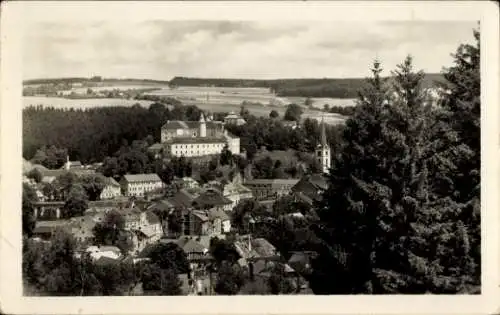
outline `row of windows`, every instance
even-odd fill
[[[218,144],[198,144],[180,145],[173,145],[173,149],[178,149],[189,148],[193,149],[194,148],[206,148],[221,147],[224,145],[220,143],[216,143]]]

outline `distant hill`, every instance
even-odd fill
[[[279,96],[321,97],[344,98],[354,98],[358,96],[358,92],[366,82],[364,78],[349,78],[335,79],[331,78],[315,79],[287,79],[265,80],[241,79],[229,79],[176,77],[170,81],[170,85],[175,86],[205,86],[228,87],[258,87],[269,88]],[[434,73],[426,74],[422,85],[426,88],[435,86],[435,82],[444,82],[444,77],[440,74]]]
[[[115,78],[107,78],[95,77],[91,78],[77,77],[71,77],[67,78],[56,78],[36,79],[24,80],[23,85],[49,84],[61,84],[84,83],[97,83],[122,84],[135,84],[139,85],[146,84],[169,84],[169,81],[165,80],[138,79],[130,78],[119,79]]]
[[[94,77],[90,78],[76,77],[71,77],[67,78],[35,79],[23,81],[23,85],[46,84],[67,84],[78,83],[119,85],[119,84],[142,85],[155,85],[160,84],[174,86],[201,86],[232,87],[249,88],[253,87],[268,88],[279,96],[288,97],[320,97],[343,98],[357,98],[359,90],[363,87],[366,82],[364,78],[349,78],[295,79],[284,79],[266,80],[244,79],[204,78],[174,77],[171,81],[127,78],[123,79]],[[425,88],[434,86],[436,82],[444,82],[443,74],[431,73],[425,76],[423,84]]]

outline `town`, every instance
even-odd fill
[[[460,45],[447,67],[429,84],[429,75],[418,69],[412,56],[408,55],[391,71],[383,70],[384,60],[373,59],[369,78],[334,81],[300,79],[276,82],[290,85],[269,87],[267,81],[177,78],[162,92],[183,94],[182,85],[202,91],[218,89],[216,98],[200,100],[193,97],[151,96],[149,87],[108,94],[83,86],[85,98],[108,97],[149,101],[128,106],[107,106],[88,108],[60,108],[33,104],[23,109],[23,176],[22,215],[24,295],[32,296],[254,295],[413,294],[477,294],[481,292],[480,119],[479,30],[472,31],[476,43]],[[274,89],[271,94],[302,94],[286,104],[259,105],[259,114],[255,114],[256,88]],[[316,92],[321,96],[358,95],[354,105],[314,107]],[[44,91],[25,89],[25,95],[61,96],[60,85],[69,90],[72,79],[65,83],[40,80]],[[212,106],[224,97],[235,102]],[[66,98],[80,98],[70,91]],[[104,81],[99,75],[89,81]],[[332,115],[340,119],[327,122]]]
[[[95,264],[114,265],[130,262],[136,264],[151,260],[151,252],[162,250],[164,256],[169,251],[182,250],[184,259],[175,262],[180,269],[180,293],[205,295],[217,293],[235,294],[234,289],[217,284],[210,271],[215,272],[214,265],[229,259],[255,283],[248,293],[260,286],[261,294],[279,291],[285,281],[287,293],[305,294],[310,290],[304,277],[309,271],[312,251],[297,251],[285,258],[268,239],[253,234],[259,227],[281,219],[299,220],[310,214],[306,209],[312,206],[327,186],[325,174],[331,166],[331,151],[326,137],[325,124],[321,122],[320,141],[315,151],[318,172],[306,174],[299,178],[253,179],[248,167],[241,172],[226,166],[227,175],[211,180],[197,180],[190,176],[176,177],[166,184],[156,173],[126,174],[118,181],[101,173],[102,163],[85,165],[78,161],[71,161],[67,155],[64,164],[58,169],[51,169],[23,160],[25,188],[31,190],[35,201],[31,201],[35,225],[30,233],[32,241],[49,242],[60,231],[67,233],[76,241],[75,257],[89,256]],[[240,139],[229,132],[224,126],[243,126],[246,120],[234,113],[230,113],[221,121],[215,121],[201,113],[199,121],[168,121],[161,127],[161,142],[150,145],[146,151],[155,159],[170,164],[172,158],[202,158],[197,163],[203,163],[207,156],[219,158],[218,165],[228,153],[231,165],[233,157],[240,157]],[[303,207],[291,213],[292,208],[278,209],[275,205],[278,201]],[[83,193],[75,192],[77,183],[82,183]],[[150,283],[142,283],[143,287],[155,287]],[[272,288],[267,288],[268,281],[274,281]],[[269,280],[278,275],[279,279]]]

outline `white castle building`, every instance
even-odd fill
[[[210,121],[206,121],[202,113],[199,121],[169,121],[161,128],[161,143],[165,151],[172,156],[176,156],[195,157],[215,154],[219,154],[227,143],[230,151],[234,154],[240,154],[240,139],[226,131],[222,122]]]

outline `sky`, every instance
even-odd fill
[[[354,21],[210,21],[186,20],[182,21],[162,20],[135,21],[117,20],[86,21],[80,19],[73,21],[40,21],[26,25],[23,40],[23,78],[89,77],[95,75],[106,77],[168,80],[176,76],[196,77],[273,79],[282,78],[342,78],[367,77],[374,58],[378,58],[387,74],[410,53],[413,57],[416,67],[427,72],[440,72],[443,67],[452,65],[452,54],[460,44],[474,41],[472,31],[478,23],[470,21],[370,21],[366,22]]]

